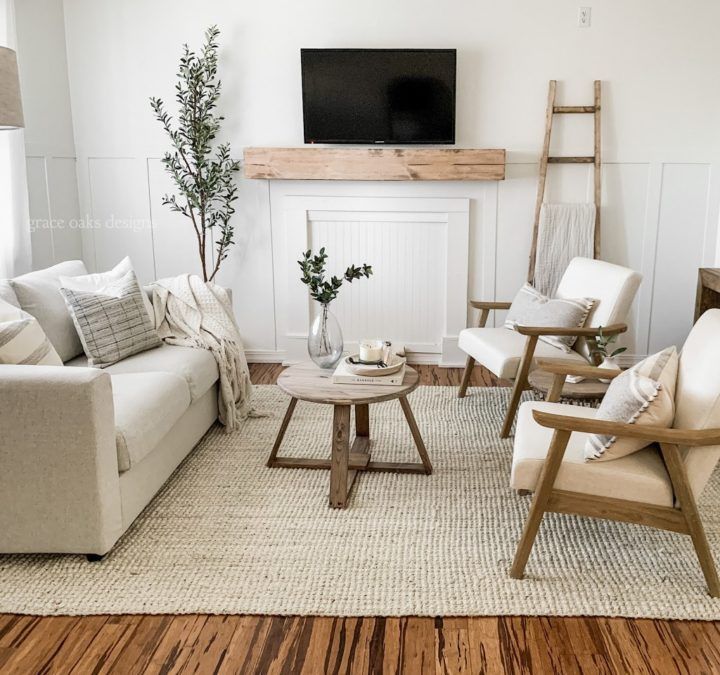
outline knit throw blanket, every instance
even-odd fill
[[[562,203],[554,204],[544,203],[541,208],[538,233],[537,248],[533,286],[547,297],[554,297],[561,278],[573,258],[578,257],[593,258],[596,209],[594,204],[582,203]]]
[[[159,280],[152,284],[154,313],[159,336],[166,344],[185,346],[209,350],[215,359],[219,370],[219,419],[229,432],[235,430],[251,410],[252,387],[242,342],[227,292],[218,285],[204,281],[196,275],[183,274],[179,276]]]

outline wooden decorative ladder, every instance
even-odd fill
[[[598,258],[600,253],[600,212],[601,190],[601,80],[594,81],[594,105],[586,106],[559,106],[555,104],[556,96],[557,80],[551,80],[549,84],[544,141],[540,165],[539,178],[534,220],[532,242],[529,265],[528,282],[532,283],[534,279],[539,223],[542,203],[544,198],[548,164],[594,164],[594,200],[596,211],[594,238],[594,258]],[[555,114],[594,114],[594,154],[590,156],[549,156],[553,120]]]

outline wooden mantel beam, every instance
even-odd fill
[[[244,174],[246,178],[260,179],[386,181],[496,181],[505,179],[505,149],[395,148],[350,148],[304,147],[300,148],[245,148],[244,153]]]

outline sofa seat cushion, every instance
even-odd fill
[[[117,455],[119,472],[126,471],[146,457],[172,428],[189,407],[191,402],[189,388],[184,378],[175,374],[160,372],[111,374],[112,390],[115,418]]]
[[[596,496],[642,502],[662,506],[673,507],[673,493],[671,483],[661,456],[656,446],[649,446],[631,455],[605,462],[586,462],[583,451],[589,434],[572,433],[554,485],[556,489]],[[533,409],[568,416],[594,418],[597,410],[580,406],[543,402],[525,402],[521,406],[518,414],[510,484],[512,488],[534,491],[552,439],[553,430],[538,425],[532,416]]]
[[[159,347],[131,356],[104,369],[112,375],[123,373],[145,373],[156,372],[171,373],[182,377],[186,382],[189,388],[192,401],[197,401],[215,384],[219,376],[215,359],[208,350],[163,344]],[[87,366],[87,358],[83,356],[70,361],[65,365],[72,366]]]
[[[503,327],[496,328],[471,328],[462,330],[459,335],[459,345],[460,349],[471,356],[497,376],[504,379],[513,379],[516,375],[525,348],[527,337]],[[571,349],[569,353],[538,340],[534,354],[534,358],[554,358],[578,362],[584,364],[588,363],[581,355]]]

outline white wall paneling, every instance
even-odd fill
[[[217,280],[233,290],[235,307],[251,361],[299,359],[306,330],[308,303],[300,300],[301,286],[295,261],[307,246],[327,246],[333,270],[342,271],[350,263],[367,262],[375,266],[375,278],[344,288],[335,306],[349,342],[372,333],[389,336],[416,346],[416,358],[450,365],[461,362],[454,345],[455,327],[422,329],[412,324],[416,312],[402,313],[411,299],[397,279],[398,270],[384,267],[385,239],[396,245],[403,227],[415,228],[404,233],[437,252],[437,222],[399,223],[376,209],[368,216],[357,216],[374,200],[411,204],[447,200],[467,203],[468,233],[465,256],[458,253],[466,266],[467,297],[510,301],[526,278],[537,175],[535,162],[509,162],[507,179],[499,183],[360,183],[325,181],[241,181],[236,224],[236,243]],[[621,343],[628,347],[628,359],[636,359],[669,343],[681,345],[691,325],[697,266],[712,263],[717,235],[720,172],[709,164],[634,162],[609,162],[603,166],[602,258],[642,271],[644,280],[629,319],[630,328]],[[161,205],[162,195],[172,188],[157,159],[94,158],[86,165],[90,209],[86,217],[93,226],[85,231],[85,256],[92,270],[109,268],[124,255],[131,255],[143,281],[188,271],[199,272],[196,243],[189,222]],[[343,205],[328,210],[346,215],[334,222],[326,214],[305,227],[286,228],[288,204],[303,204],[301,212],[327,213],[328,208],[310,209],[306,200],[341,200]],[[582,168],[555,177],[554,198],[579,201],[586,197],[586,171]],[[364,326],[348,307],[380,289],[387,318],[363,313]],[[42,192],[42,176],[34,157],[28,168],[31,181]],[[102,227],[102,223],[129,220],[135,227]],[[408,322],[405,334],[391,323],[397,316]],[[422,262],[424,254],[420,248],[403,249]],[[458,275],[462,267],[442,268]],[[413,205],[411,214],[424,213]],[[40,251],[49,244],[37,241]]]
[[[97,271],[111,268],[126,254],[131,258],[140,283],[148,283],[156,278],[148,186],[147,163],[146,159],[130,158],[89,158],[88,163],[88,172],[91,213],[91,219],[87,229],[92,233],[94,255],[93,266]]]
[[[27,156],[28,195],[33,268],[38,269],[69,259],[83,258],[76,172],[76,160],[70,157]]]

